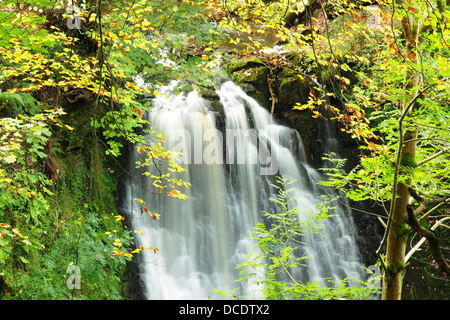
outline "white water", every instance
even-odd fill
[[[274,173],[297,182],[293,185],[298,205],[302,208],[299,218],[312,214],[322,200],[321,195],[327,191],[315,185],[320,178],[320,174],[306,164],[301,139],[297,133],[285,127],[271,123],[269,113],[232,82],[225,82],[217,92],[225,113],[225,128],[217,128],[217,113],[210,110],[208,103],[193,92],[186,96],[181,95],[155,98],[152,111],[148,116],[149,122],[158,130],[164,131],[167,149],[184,151],[183,166],[187,169],[180,177],[192,184],[191,188],[183,190],[188,197],[187,201],[150,193],[141,187],[150,183],[144,175],[140,180],[128,185],[128,212],[132,212],[132,228],[144,231],[143,244],[161,249],[156,254],[144,250],[140,267],[146,298],[151,299],[205,299],[213,295],[211,289],[230,291],[240,285],[234,282],[239,276],[234,267],[244,261],[245,255],[254,250],[249,239],[263,211],[273,208],[267,199],[276,197],[273,189]],[[364,270],[358,260],[358,251],[352,236],[353,224],[351,217],[342,210],[338,210],[339,216],[328,220],[321,232],[323,236],[308,234],[304,240],[308,245],[304,248],[308,257],[306,273],[309,280],[320,281],[327,277],[337,281],[346,277],[363,278]],[[161,219],[153,221],[148,215],[141,213],[137,204],[133,204],[134,198],[144,199],[150,211],[161,213]],[[258,138],[253,140],[249,133],[258,133]],[[139,156],[133,154],[132,166]],[[252,294],[254,288],[242,288]]]

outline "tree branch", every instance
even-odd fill
[[[443,200],[440,202],[434,207],[427,212],[418,219],[420,221],[421,221],[426,218],[432,213],[444,205],[450,203],[450,198],[446,198],[448,199]]]
[[[426,159],[423,160],[418,163],[417,166],[420,166],[440,156],[441,155],[450,151],[450,147],[448,147],[446,148],[441,150],[435,154]]]
[[[424,236],[408,253],[405,257],[405,264],[412,256],[421,246],[426,240],[426,239]],[[446,221],[446,220],[450,220],[450,217],[446,217],[436,222],[430,229],[430,231],[433,231],[440,226],[447,227],[447,226],[442,223]]]
[[[430,246],[430,250],[433,257],[441,269],[450,276],[450,266],[447,262],[444,255],[441,247],[439,238],[435,234],[435,233],[431,231],[426,229],[420,225],[414,214],[413,206],[409,205],[406,208],[407,213],[407,217],[405,221],[412,229],[427,240]]]
[[[426,218],[432,213],[438,209],[442,206],[450,202],[450,198],[445,198],[443,197],[434,199],[426,200],[421,196],[411,187],[408,188],[409,193],[419,204],[419,206],[413,211],[414,213],[415,218],[416,217],[420,215],[431,205],[435,205],[433,208],[428,211],[418,219],[419,222]]]

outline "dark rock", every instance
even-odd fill
[[[278,102],[281,107],[289,109],[293,109],[291,108],[298,103],[301,104],[305,104],[308,102],[311,89],[317,88],[317,84],[315,84],[311,78],[296,71],[291,69],[284,69],[278,74],[277,79],[278,85],[277,92]]]
[[[230,76],[235,83],[241,86],[245,93],[256,100],[260,104],[267,107],[270,99],[270,94],[268,84],[268,78],[269,70],[263,61],[258,58],[253,57],[249,58],[241,59],[229,64],[227,69]]]

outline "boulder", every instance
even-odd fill
[[[277,90],[278,102],[279,106],[283,109],[287,109],[291,110],[297,103],[303,104],[307,103],[311,89],[317,88],[317,85],[310,77],[289,68],[284,68],[277,76],[277,81],[278,85]]]
[[[243,89],[245,93],[254,98],[257,102],[266,107],[268,106],[270,98],[270,94],[268,86],[268,77],[269,71],[266,65],[261,59],[255,57],[251,57],[238,60],[229,64],[228,67],[228,73],[233,81]]]

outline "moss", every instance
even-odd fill
[[[219,113],[217,114],[223,115],[224,113],[223,106],[221,102],[219,101],[211,101],[209,105],[209,109],[213,111]]]
[[[386,267],[389,273],[389,275],[393,278],[395,277],[396,273],[393,265],[389,263],[386,263]]]
[[[310,90],[316,87],[313,81],[309,77],[305,76],[294,70],[287,68],[278,74],[278,97],[281,103],[291,106],[295,105],[297,103],[305,104],[308,100]]]
[[[401,270],[403,270],[404,273],[405,269],[405,263],[401,262],[398,262],[395,264],[397,272]]]
[[[386,265],[388,271],[391,277],[394,278],[400,273],[401,271],[404,276],[406,272],[406,264],[402,262],[398,262],[394,265],[388,262]]]
[[[399,238],[404,236],[408,234],[411,230],[411,229],[406,223],[402,223],[397,230],[397,235]]]
[[[200,92],[200,96],[205,99],[211,101],[219,101],[220,99],[219,95],[217,93],[214,89],[205,89]]]
[[[268,75],[269,71],[262,60],[259,58],[251,57],[249,58],[243,59],[230,63],[227,67],[228,72],[232,80],[242,88],[244,92],[256,100],[262,105],[267,106],[270,95],[268,85]]]
[[[268,70],[266,67],[253,67],[251,68],[245,69],[241,69],[234,72],[231,76],[234,81],[238,84],[247,83],[252,84],[258,86],[265,85],[267,84],[267,80]]]
[[[259,58],[255,57],[249,57],[251,58],[242,59],[229,63],[227,67],[228,73],[231,74],[235,73],[235,72],[243,69],[247,69],[255,67],[265,67],[265,63]]]
[[[415,158],[410,152],[406,152],[402,157],[401,162],[401,166],[405,167],[406,168],[413,168],[417,167],[417,162],[416,164]]]

